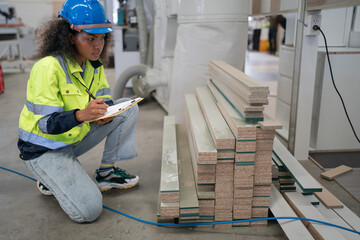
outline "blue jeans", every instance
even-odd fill
[[[91,222],[97,219],[100,215],[102,211],[102,195],[97,186],[83,168],[77,158],[79,156],[91,149],[107,137],[101,163],[108,163],[135,158],[137,154],[134,143],[135,132],[138,109],[137,105],[116,116],[111,123],[100,125],[91,122],[91,129],[84,139],[78,145],[71,145],[60,149],[48,151],[36,159],[25,161],[26,165],[38,180],[44,184],[54,195],[61,207],[70,218],[77,222]],[[129,99],[120,99],[114,102],[118,103]]]

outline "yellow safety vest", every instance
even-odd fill
[[[52,113],[86,108],[91,100],[83,84],[89,89],[92,94],[99,98],[103,98],[108,101],[111,97],[110,89],[104,73],[104,69],[102,65],[95,69],[87,59],[83,78],[80,73],[84,71],[75,60],[71,60],[60,55],[46,57],[40,60],[34,65],[29,78],[27,88],[27,101],[21,113],[19,123],[19,137],[24,141],[39,145],[51,149],[57,149],[72,144],[79,143],[86,135],[90,129],[89,123],[83,123],[62,134],[47,134],[46,125],[46,121]]]

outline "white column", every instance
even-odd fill
[[[315,77],[317,58],[317,54],[319,34],[315,35],[305,35],[307,26],[304,26],[312,15],[320,15],[320,11],[305,11],[304,4],[305,1],[299,1],[299,9],[297,23],[297,31],[294,68],[294,78],[292,94],[289,134],[289,149],[298,160],[304,160],[308,159],[312,115],[313,98],[315,82]]]

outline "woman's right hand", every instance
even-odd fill
[[[76,111],[76,120],[79,122],[88,121],[104,116],[109,106],[105,103],[103,98],[99,98],[92,100],[86,108],[82,110]]]

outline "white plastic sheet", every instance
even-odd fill
[[[174,58],[174,65],[171,83],[171,87],[169,99],[169,115],[174,115],[176,123],[183,123],[185,115],[185,94],[190,93],[195,93],[195,87],[206,86],[209,79],[208,68],[209,61],[214,60],[222,60],[237,68],[243,70],[246,50],[247,46],[247,42],[248,22],[209,22],[207,23],[196,23],[180,24],[178,27]]]

